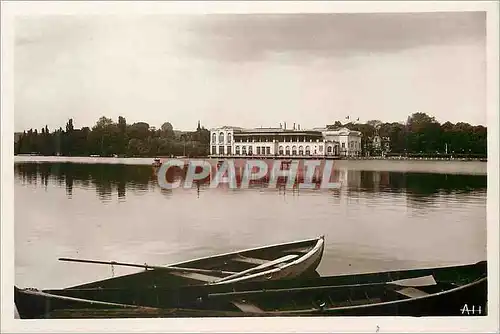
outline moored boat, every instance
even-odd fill
[[[249,281],[264,281],[290,279],[315,273],[316,269],[320,262],[324,251],[324,235],[317,238],[248,249],[176,263],[166,266],[137,265],[133,264],[72,259],[60,259],[69,261],[131,266],[147,269],[142,272],[116,277],[72,287],[73,288],[90,288],[94,287],[105,288],[120,287],[125,288],[134,287],[175,287],[187,285],[218,285]]]
[[[362,274],[278,281],[237,283],[228,285],[197,286],[176,288],[152,288],[110,289],[88,288],[43,291],[37,294],[33,292],[16,289],[16,304],[22,317],[29,314],[30,305],[45,305],[45,309],[39,310],[38,317],[199,317],[222,316],[226,317],[257,316],[324,316],[331,315],[354,316],[406,316],[487,315],[487,270],[486,262],[480,262],[472,265]],[[66,302],[65,298],[77,299],[80,303],[76,306],[72,300]],[[98,303],[96,307],[89,301],[94,301]],[[476,313],[469,313],[473,306]],[[108,308],[106,303],[113,304]]]

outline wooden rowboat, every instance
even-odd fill
[[[124,263],[69,259],[64,258],[59,260],[78,262],[117,265],[137,267],[147,269],[141,272],[112,278],[76,286],[71,288],[103,288],[158,287],[177,287],[187,285],[213,285],[230,284],[247,281],[261,281],[291,279],[301,276],[309,275],[314,273],[322,258],[324,249],[324,235],[317,238],[249,249],[177,263],[167,266],[155,266]]]
[[[336,276],[311,279],[298,279],[290,281],[252,282],[213,286],[197,286],[174,289],[157,288],[141,289],[70,289],[37,292],[15,289],[16,303],[21,317],[79,318],[144,317],[209,317],[218,316],[227,317],[272,316],[331,316],[335,315],[348,316],[434,316],[487,315],[487,278],[486,261],[471,265],[365,274]]]

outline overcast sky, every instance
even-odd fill
[[[484,13],[451,13],[385,14],[210,15],[111,17],[59,16],[17,19],[15,29],[15,131],[48,125],[51,130],[65,125],[68,118],[73,118],[76,127],[91,126],[103,115],[116,119],[122,114],[129,123],[144,121],[157,128],[167,120],[177,129],[190,130],[195,128],[199,119],[206,128],[225,125],[248,127],[279,126],[279,122],[300,123],[303,128],[322,126],[350,116],[364,122],[371,119],[386,121],[403,121],[413,112],[421,111],[436,117],[438,121],[463,121],[475,124],[486,124],[486,30]]]

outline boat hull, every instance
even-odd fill
[[[171,266],[190,268],[215,269],[234,271],[238,272],[255,265],[229,261],[241,255],[248,257],[267,257],[272,259],[275,253],[281,253],[302,247],[308,252],[302,254],[296,261],[291,262],[280,268],[273,268],[235,279],[216,283],[216,277],[212,280],[203,281],[192,275],[186,275],[181,272],[175,273],[159,270],[147,270],[137,273],[107,279],[95,282],[78,285],[67,289],[96,288],[114,288],[147,287],[174,287],[216,284],[230,284],[248,281],[259,281],[292,279],[313,274],[321,261],[324,250],[324,236],[317,238],[290,243],[286,243],[244,250],[172,264]]]
[[[349,275],[307,279],[260,282],[245,282],[237,284],[214,286],[198,286],[168,289],[157,288],[143,289],[78,289],[50,290],[38,293],[16,289],[16,303],[21,317],[69,318],[74,317],[103,318],[118,317],[207,317],[219,316],[224,317],[277,316],[487,316],[487,270],[486,261],[472,265],[367,274]],[[432,282],[421,279],[432,276]]]
[[[227,311],[214,309],[190,309],[174,308],[166,309],[145,307],[117,306],[111,307],[104,305],[93,305],[89,303],[83,303],[75,304],[73,308],[54,309],[48,312],[40,312],[40,308],[20,312],[21,318],[147,318],[192,317],[257,317],[311,316],[315,317],[330,316],[411,316],[415,317],[430,316],[487,316],[487,296],[486,292],[487,280],[484,279],[461,289],[425,298],[394,302],[339,309],[325,310],[314,309],[308,310],[299,310],[286,312],[268,312],[260,313]],[[37,305],[44,302],[43,298],[35,304]]]

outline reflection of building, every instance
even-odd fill
[[[355,156],[359,155],[361,148],[361,133],[343,128],[339,130],[328,130],[324,128],[309,130],[300,130],[300,127],[290,129],[286,129],[286,124],[285,127],[273,128],[264,128],[246,129],[227,126],[211,129],[211,141],[210,156],[248,156],[267,157],[271,156],[312,157],[324,156],[328,157],[349,156]]]
[[[342,188],[345,189],[357,189],[361,187],[361,171],[357,170],[350,170],[347,168],[341,168],[343,169],[339,169],[339,175],[338,182],[339,180],[342,184]]]

